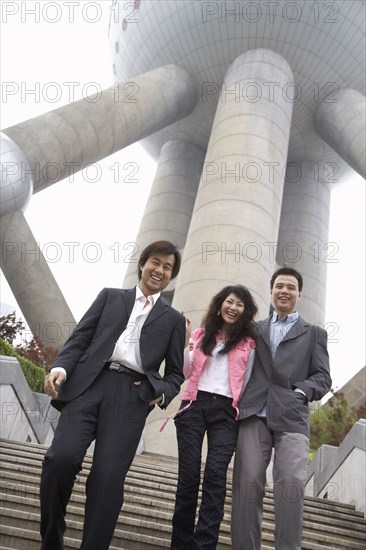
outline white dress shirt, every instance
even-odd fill
[[[126,328],[120,336],[116,344],[112,354],[109,360],[118,362],[126,366],[131,369],[144,374],[142,366],[139,345],[141,330],[146,319],[156,302],[160,296],[161,292],[145,297],[138,285],[136,288],[136,296],[134,306],[127,324]]]

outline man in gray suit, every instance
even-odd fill
[[[46,454],[43,465],[40,493],[42,550],[63,550],[66,507],[69,501],[76,475],[80,471],[85,454],[91,442],[95,440],[93,462],[86,486],[86,499],[82,550],[108,550],[123,500],[124,481],[138,445],[147,416],[156,404],[164,409],[178,393],[183,380],[183,353],[185,337],[185,318],[161,297],[161,292],[179,272],[181,258],[176,246],[167,241],[156,241],[147,246],[141,253],[138,264],[138,285],[131,289],[104,288],[81,320],[57,357],[50,372],[45,379],[45,392],[53,398],[52,405],[62,411],[52,444]],[[165,362],[163,375],[158,374],[162,361]]]
[[[232,509],[232,550],[260,550],[263,507],[267,468],[274,447],[273,484],[275,507],[275,550],[301,550],[304,491],[306,476],[310,434],[308,402],[321,399],[331,388],[331,383],[326,331],[318,326],[309,324],[300,317],[296,309],[303,283],[301,275],[294,269],[285,267],[276,271],[271,278],[270,288],[274,311],[270,317],[257,323],[256,355],[252,374],[239,404],[240,415],[239,432],[234,465]]]

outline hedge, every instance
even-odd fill
[[[4,339],[0,338],[0,355],[15,357],[18,361],[24,375],[31,390],[35,392],[42,393],[44,392],[43,387],[45,375],[45,371],[43,368],[39,367],[33,363],[29,360],[24,358],[17,354],[11,345],[7,342]]]

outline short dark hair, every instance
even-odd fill
[[[155,241],[146,246],[140,255],[138,263],[138,279],[141,280],[141,276],[142,274],[140,266],[144,266],[149,257],[155,254],[161,254],[168,255],[173,254],[175,258],[174,266],[173,266],[171,279],[174,279],[178,274],[180,269],[181,263],[181,255],[177,247],[172,243],[168,241],[161,240]]]
[[[270,288],[272,291],[275,281],[276,278],[281,275],[286,275],[295,277],[297,279],[298,283],[299,292],[301,292],[303,287],[303,279],[301,274],[296,270],[290,267],[282,267],[275,271],[271,278],[270,283]]]

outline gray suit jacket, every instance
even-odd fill
[[[272,359],[270,344],[270,317],[257,323],[257,330],[255,356],[253,371],[244,393],[239,403],[240,419],[244,419],[257,413],[266,405],[267,411],[267,423],[272,430],[302,433],[310,436],[308,401],[319,400],[331,389],[331,382],[327,344],[327,334],[325,330],[315,325],[309,324],[300,317],[292,327],[278,346],[275,355]],[[297,387],[305,393],[306,399],[301,393],[293,391]]]
[[[52,367],[63,367],[67,374],[67,380],[60,386],[58,398],[52,400],[52,405],[59,410],[65,404],[83,393],[97,377],[111,356],[116,342],[126,327],[134,305],[136,288],[126,290],[110,288],[105,288],[99,294],[96,299],[80,321],[54,361]],[[140,352],[142,365],[147,378],[142,383],[139,389],[140,397],[148,402],[164,394],[164,408],[179,392],[180,386],[184,380],[183,371],[183,354],[185,335],[185,318],[160,297],[149,314],[142,328],[140,336]],[[165,361],[164,376],[159,375],[159,367]]]

